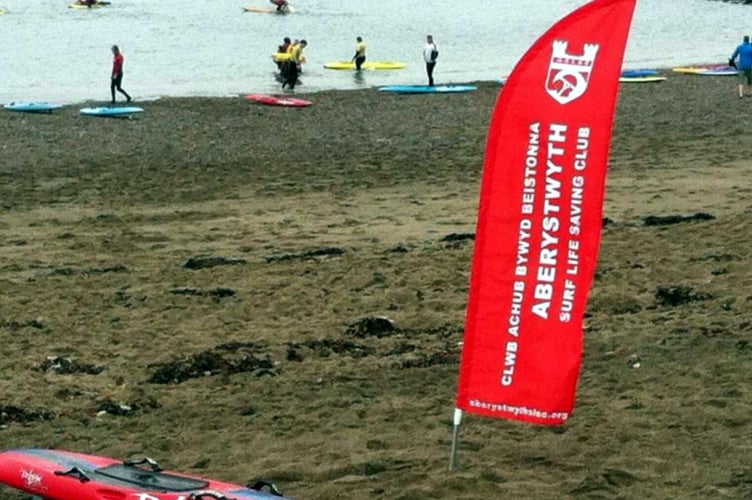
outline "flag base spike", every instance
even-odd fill
[[[454,412],[453,421],[453,431],[451,448],[450,457],[449,470],[453,472],[456,468],[457,462],[457,453],[458,447],[459,433],[462,417],[462,410],[455,408]]]

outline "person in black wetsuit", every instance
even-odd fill
[[[125,96],[128,103],[132,100],[130,95],[121,87],[123,75],[123,68],[124,58],[122,54],[121,54],[117,45],[113,45],[111,50],[113,54],[113,66],[111,76],[111,102],[115,104],[115,92],[116,90]]]
[[[426,70],[428,78],[428,86],[434,86],[433,72],[436,64],[436,60],[438,56],[438,49],[432,35],[427,35],[423,53],[426,64]]]
[[[295,86],[298,80],[298,76],[300,72],[300,66],[304,59],[303,54],[303,50],[307,45],[307,40],[301,40],[292,50],[290,59],[285,64],[283,71],[284,80],[281,88],[289,87],[292,90]]]

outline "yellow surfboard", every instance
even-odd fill
[[[276,62],[282,62],[287,61],[291,59],[292,55],[291,53],[281,52],[277,52],[272,54],[272,59]]]
[[[283,62],[288,61],[292,59],[292,54],[288,53],[278,53],[280,52],[272,54],[272,58],[274,62]],[[300,62],[301,64],[307,62],[306,56],[302,56]]]
[[[406,68],[406,63],[394,61],[376,61],[372,62],[366,61],[361,68],[373,70],[394,70]],[[355,64],[351,61],[335,61],[324,64],[324,67],[328,69],[341,70],[350,70],[355,69]]]
[[[726,68],[727,66],[720,64],[716,65],[702,65],[694,66],[676,67],[672,68],[673,72],[690,74],[694,74],[703,73],[708,71],[717,70],[722,68]]]

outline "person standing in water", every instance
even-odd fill
[[[122,88],[123,68],[124,58],[117,45],[113,45],[111,49],[113,54],[113,64],[111,76],[111,103],[115,103],[116,99],[115,92],[116,90],[125,96],[128,103],[132,100],[130,95]]]
[[[292,44],[290,37],[284,37],[283,44],[279,45],[276,53],[273,58],[277,66],[280,71],[283,69],[284,63],[286,60],[286,54],[290,53],[289,49]]]
[[[432,36],[433,35],[427,35],[423,53],[424,59],[426,63],[426,69],[429,83],[427,84],[430,86],[434,86],[433,72],[436,64],[436,60],[439,54],[437,46]]]
[[[307,45],[307,40],[301,40],[294,48],[289,59],[286,63],[283,71],[284,77],[282,88],[288,87],[293,90],[298,80],[298,77],[301,69],[301,65],[304,60],[303,50]]]
[[[366,61],[366,45],[361,36],[356,37],[356,50],[355,54],[351,60],[354,61],[356,70],[360,71],[364,62]]]

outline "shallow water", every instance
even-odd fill
[[[455,1],[406,2],[395,0],[294,0],[298,13],[285,16],[242,12],[242,5],[269,5],[265,0],[156,0],[113,0],[111,7],[87,10],[67,9],[67,0],[0,0],[8,12],[0,17],[0,102],[19,100],[45,100],[63,102],[109,99],[110,45],[119,44],[126,58],[123,87],[138,100],[163,96],[235,95],[247,92],[273,92],[279,90],[270,56],[284,36],[308,39],[307,61],[298,93],[335,89],[351,89],[390,84],[422,84],[425,79],[421,55],[425,34],[432,33],[439,44],[441,56],[435,75],[438,83],[495,80],[509,73],[523,53],[552,23],[586,2],[582,0],[475,0],[470,9]],[[639,0],[625,59],[625,67],[666,67],[701,62],[724,62],[749,27],[752,7],[704,0]],[[403,71],[366,71],[360,78],[352,71],[339,72],[322,68],[325,62],[350,59],[358,34],[366,39],[369,60],[399,60],[409,64]]]

